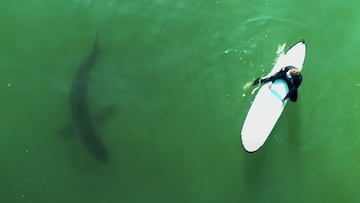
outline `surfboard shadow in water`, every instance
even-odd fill
[[[245,188],[245,192],[246,190],[244,197],[246,201],[244,202],[260,202],[261,198],[263,198],[259,194],[259,188],[265,188],[267,184],[265,179],[263,178],[265,177],[267,173],[266,168],[266,162],[269,157],[268,158],[268,153],[265,153],[267,149],[263,149],[256,153],[248,153],[244,154],[243,166],[244,177],[245,175],[244,181],[246,186]]]
[[[96,35],[95,39],[94,46],[91,52],[83,61],[77,71],[70,89],[70,96],[69,100],[71,113],[73,118],[74,124],[81,139],[86,149],[97,159],[103,162],[108,162],[108,154],[104,144],[100,137],[98,132],[96,128],[89,108],[88,95],[88,87],[90,72],[95,66],[97,57],[99,53],[98,42],[98,36]]]
[[[287,136],[289,140],[290,148],[291,152],[298,154],[300,149],[301,143],[301,133],[302,129],[301,108],[301,101],[297,101],[297,102],[298,103],[289,105],[289,106],[286,110],[286,114],[290,116],[286,119],[287,133],[288,131]]]

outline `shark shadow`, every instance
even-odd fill
[[[98,43],[98,39],[97,34],[96,36],[93,48],[89,55],[83,60],[76,73],[71,86],[70,91],[69,103],[70,105],[71,114],[73,118],[73,124],[69,127],[64,129],[72,130],[72,129],[76,130],[88,152],[94,156],[98,160],[104,162],[108,162],[108,153],[104,144],[100,137],[95,125],[96,119],[93,119],[92,115],[90,111],[88,97],[88,88],[89,78],[91,71],[94,67],[99,53]],[[113,107],[106,109],[106,112],[99,116],[107,119],[114,111]]]

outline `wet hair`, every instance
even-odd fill
[[[297,76],[301,75],[301,71],[299,70],[300,69],[294,68],[289,70],[289,74],[292,76]]]

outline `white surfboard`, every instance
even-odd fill
[[[287,102],[287,100],[282,104],[282,100],[288,92],[288,86],[284,80],[275,80],[270,89],[269,83],[265,83],[259,90],[251,106],[245,119],[241,133],[241,139],[244,149],[249,152],[255,152],[262,146],[270,134],[281,114]],[[286,53],[280,55],[271,71],[268,75],[272,75],[280,70],[284,67],[289,66],[293,66],[302,69],[306,52],[306,46],[304,41],[300,41],[289,48]]]

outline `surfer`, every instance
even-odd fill
[[[288,66],[284,67],[278,72],[273,75],[266,77],[260,78],[262,77],[260,77],[256,79],[251,83],[248,84],[254,86],[258,84],[263,84],[267,82],[271,82],[269,86],[270,89],[272,84],[275,80],[281,79],[285,80],[288,86],[289,90],[289,91],[282,101],[284,102],[288,97],[291,101],[296,102],[297,100],[297,90],[300,85],[302,81],[302,76],[301,71],[297,68],[293,66]]]

